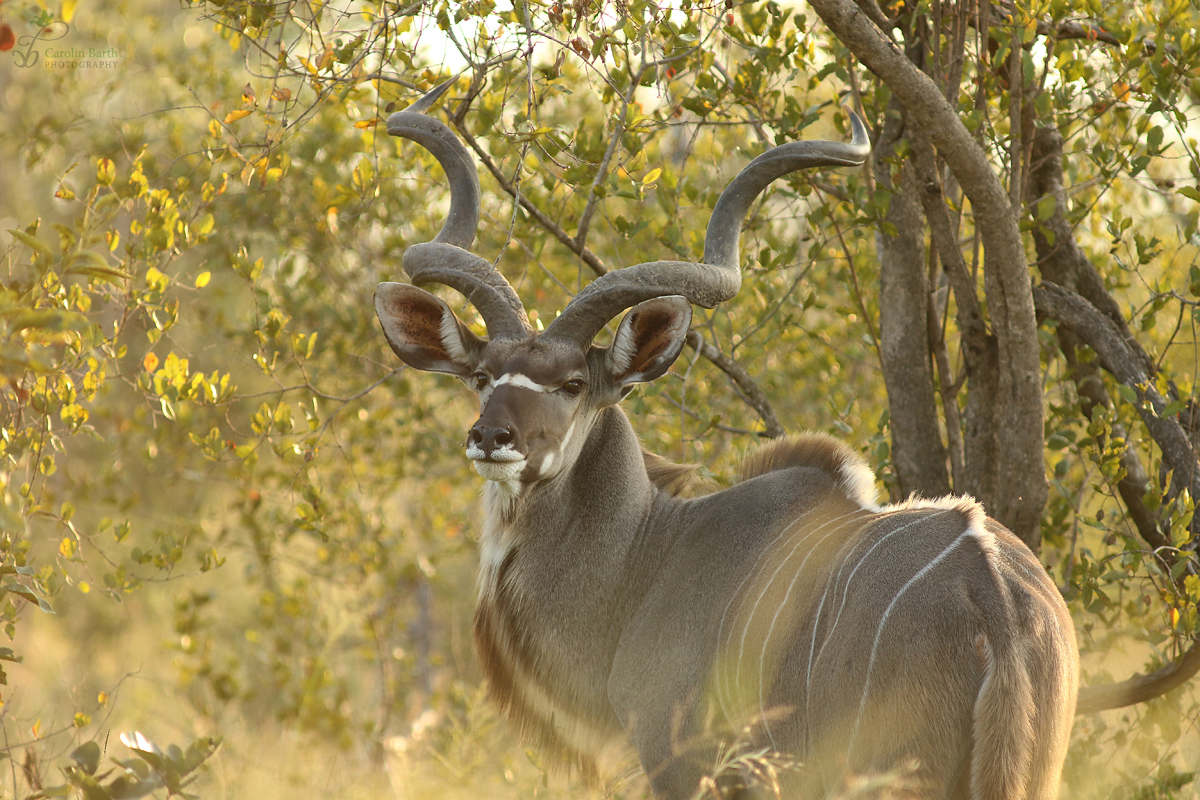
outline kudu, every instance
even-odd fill
[[[609,272],[582,290],[541,334],[533,331],[516,292],[489,262],[469,252],[479,216],[479,183],[472,157],[448,127],[424,113],[438,90],[387,120],[388,133],[421,143],[441,162],[452,189],[449,219],[433,241],[407,247],[402,265],[415,284],[442,283],[467,297],[486,323],[488,339],[477,337],[441,299],[412,285],[380,283],[374,305],[391,349],[413,368],[456,375],[479,394],[481,414],[467,435],[466,454],[486,481],[475,641],[492,696],[526,737],[591,772],[598,753],[625,737],[634,745],[657,797],[689,798],[712,765],[719,744],[738,735],[799,760],[784,797],[825,796],[850,776],[910,767],[919,797],[1054,798],[1077,696],[1077,652],[1071,620],[1055,586],[1031,551],[967,497],[877,506],[873,473],[856,453],[828,436],[808,435],[768,445],[750,458],[740,484],[690,500],[671,495],[663,461],[645,453],[618,402],[636,383],[658,379],[679,355],[689,329],[692,303],[711,308],[740,289],[739,238],[744,216],[757,195],[775,178],[804,167],[861,165],[871,148],[862,122],[852,114],[853,142],[799,141],[772,148],[755,159],[726,187],[711,215],[702,263],[656,261]],[[592,343],[602,327],[627,308],[608,348]]]

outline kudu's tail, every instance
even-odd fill
[[[1075,702],[1075,664],[1061,653],[1030,647],[1028,643],[1009,634],[1011,626],[1003,626],[996,636],[980,635],[976,645],[985,662],[984,679],[974,707],[970,792],[971,800],[1054,800],[1057,796]]]
[[[1030,786],[1036,733],[1034,729],[1036,714],[1027,660],[1020,644],[1005,633],[997,632],[1001,635],[992,637],[980,633],[975,645],[985,663],[984,679],[974,706],[973,741],[970,782],[972,800],[1019,800],[1027,797],[1026,791]]]

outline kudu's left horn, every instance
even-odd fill
[[[714,209],[707,227],[703,262],[661,261],[643,263],[606,273],[584,288],[548,327],[543,335],[560,337],[583,344],[589,342],[606,323],[622,311],[651,298],[668,295],[681,295],[696,305],[711,308],[735,296],[740,288],[739,239],[746,212],[760,193],[774,180],[797,170],[823,166],[859,166],[870,153],[870,141],[863,123],[853,111],[849,111],[853,139],[849,143],[818,140],[791,142],[771,148],[749,163],[723,191]]]
[[[471,154],[448,126],[425,113],[456,79],[452,79],[439,85],[404,110],[393,113],[387,120],[388,134],[412,140],[429,150],[445,171],[451,190],[451,206],[446,222],[433,241],[409,246],[403,254],[403,267],[417,286],[433,283],[449,286],[464,295],[481,314],[491,338],[527,338],[532,331],[521,301],[507,280],[486,260],[470,252],[477,228],[480,210],[480,191],[476,167]]]

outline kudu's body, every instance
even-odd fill
[[[770,445],[749,460],[742,483],[694,500],[672,496],[660,461],[643,453],[628,419],[616,404],[636,382],[652,380],[667,370],[682,348],[691,318],[689,301],[710,307],[737,293],[737,237],[746,208],[771,179],[803,166],[860,164],[870,147],[856,116],[854,143],[798,142],[766,152],[737,177],[714,209],[703,263],[655,262],[612,272],[587,287],[541,335],[533,333],[512,288],[484,261],[468,252],[478,214],[478,187],[470,157],[445,126],[419,113],[430,99],[388,119],[389,132],[418,141],[437,155],[454,187],[450,219],[434,242],[408,248],[404,266],[416,282],[452,285],[477,305],[491,338],[476,337],[440,299],[410,285],[380,284],[375,305],[392,350],[413,367],[459,375],[480,394],[481,416],[468,435],[467,454],[487,481],[475,639],[493,697],[527,736],[590,771],[598,754],[625,737],[633,743],[658,797],[688,799],[712,767],[717,747],[738,737],[796,758],[802,767],[785,775],[785,797],[817,797],[838,789],[849,776],[912,769],[905,779],[916,797],[1054,798],[1075,704],[1078,659],[1070,617],[1052,582],[1029,550],[967,498],[876,507],[873,475],[854,452],[826,436],[808,436]],[[630,307],[608,348],[592,345],[593,336],[615,315]]]

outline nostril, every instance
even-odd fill
[[[482,444],[483,439],[483,435],[481,430],[477,428],[472,428],[468,434],[467,444],[470,446],[478,446]]]
[[[512,443],[513,439],[512,432],[506,428],[496,430],[494,441],[496,446],[504,446]]]

